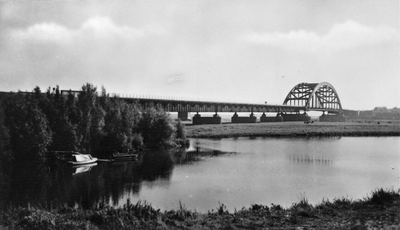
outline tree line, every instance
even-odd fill
[[[81,90],[77,96],[71,92],[66,95],[62,95],[58,86],[52,90],[49,87],[45,93],[38,86],[30,93],[21,92],[9,94],[2,99],[0,109],[0,152],[13,158],[36,159],[44,158],[45,154],[50,151],[75,151],[89,153],[102,158],[115,151],[124,152],[132,150],[136,151],[153,148],[165,148],[182,145],[187,143],[184,127],[179,120],[174,122],[167,113],[161,109],[153,107],[143,108],[137,103],[128,103],[114,96],[110,96],[103,87],[99,93],[96,87],[88,83],[82,86]]]

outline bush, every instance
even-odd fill
[[[177,139],[181,139],[185,140],[186,138],[186,132],[185,127],[182,123],[180,119],[179,118],[175,125],[176,129],[176,137]]]
[[[396,196],[400,196],[392,190],[385,190],[381,188],[382,189],[378,189],[372,192],[372,196],[370,199],[370,203],[377,205],[383,205],[394,201]]]
[[[154,107],[150,107],[143,112],[142,117],[138,124],[139,130],[142,135],[144,144],[146,148],[156,148],[169,147],[173,145],[172,139],[175,132],[175,127],[173,126],[171,118],[161,109],[155,109]]]
[[[136,151],[139,151],[143,149],[144,148],[143,139],[142,135],[140,133],[138,134],[139,133],[134,133],[132,139],[132,149]]]

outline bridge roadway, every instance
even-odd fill
[[[277,112],[298,113],[301,111],[306,111],[306,106],[279,105],[260,104],[244,103],[218,102],[202,101],[177,100],[169,99],[159,99],[137,98],[122,98],[128,102],[133,102],[137,101],[145,108],[151,106],[153,106],[164,109],[165,111],[172,112],[216,112],[214,113],[223,112]]]
[[[243,103],[217,102],[203,101],[176,100],[170,99],[129,98],[122,98],[128,102],[138,102],[142,107],[146,108],[152,106],[163,109],[169,112],[178,112],[178,117],[182,120],[188,120],[189,118],[188,112],[196,112],[192,120],[194,124],[221,124],[221,118],[216,114],[221,112],[226,113],[234,113],[232,117],[232,123],[257,123],[257,118],[252,114],[256,112],[264,114],[259,118],[260,122],[271,122],[294,121],[309,121],[310,117],[305,113],[308,111],[321,111],[333,114],[340,113],[341,110],[324,108],[308,108],[305,106],[283,105],[278,105]],[[324,114],[320,119],[327,121],[343,121],[344,117],[342,116],[328,116]],[[198,112],[214,112],[215,114],[211,117],[202,117]],[[250,112],[252,115],[245,117],[240,117],[237,113],[239,112]],[[265,113],[277,113],[276,116],[267,117]]]
[[[131,100],[136,100],[145,107],[148,105],[152,104],[157,107],[162,107],[164,110],[174,112],[233,112],[258,112],[297,113],[301,111],[322,111],[330,113],[340,113],[342,108],[338,94],[332,85],[328,82],[314,83],[304,83],[304,82],[294,86],[285,99],[282,105],[255,104],[220,102],[198,101],[172,100],[170,99],[144,98],[131,98]]]

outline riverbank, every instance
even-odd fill
[[[378,189],[373,192],[370,197],[355,201],[344,198],[338,199],[332,201],[324,200],[319,204],[315,206],[308,203],[306,198],[288,208],[283,208],[279,205],[274,204],[268,205],[252,205],[248,208],[243,208],[232,213],[228,212],[223,204],[207,213],[199,213],[185,209],[181,204],[181,209],[162,212],[145,203],[129,204],[117,209],[100,204],[89,210],[68,207],[48,208],[29,207],[25,208],[12,208],[0,213],[0,229],[386,229],[400,229],[400,191]]]
[[[304,124],[304,122],[287,122],[265,123],[237,124],[228,123],[216,125],[186,125],[187,137],[198,138],[217,138],[240,137],[248,136],[251,137],[282,137],[305,136],[400,136],[400,122],[387,122],[316,122],[309,124]]]

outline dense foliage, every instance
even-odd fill
[[[72,92],[62,95],[58,86],[54,89],[49,88],[43,94],[38,86],[30,93],[21,92],[8,95],[2,98],[0,109],[0,152],[5,153],[12,158],[27,157],[39,159],[48,151],[73,151],[88,152],[98,156],[104,156],[115,151],[123,152],[139,150],[146,148],[159,148],[175,146],[180,143],[185,129],[178,121],[176,125],[165,111],[154,107],[143,108],[137,103],[129,103],[116,97],[111,97],[104,88],[98,93],[97,88],[90,84],[85,84],[77,95]]]

